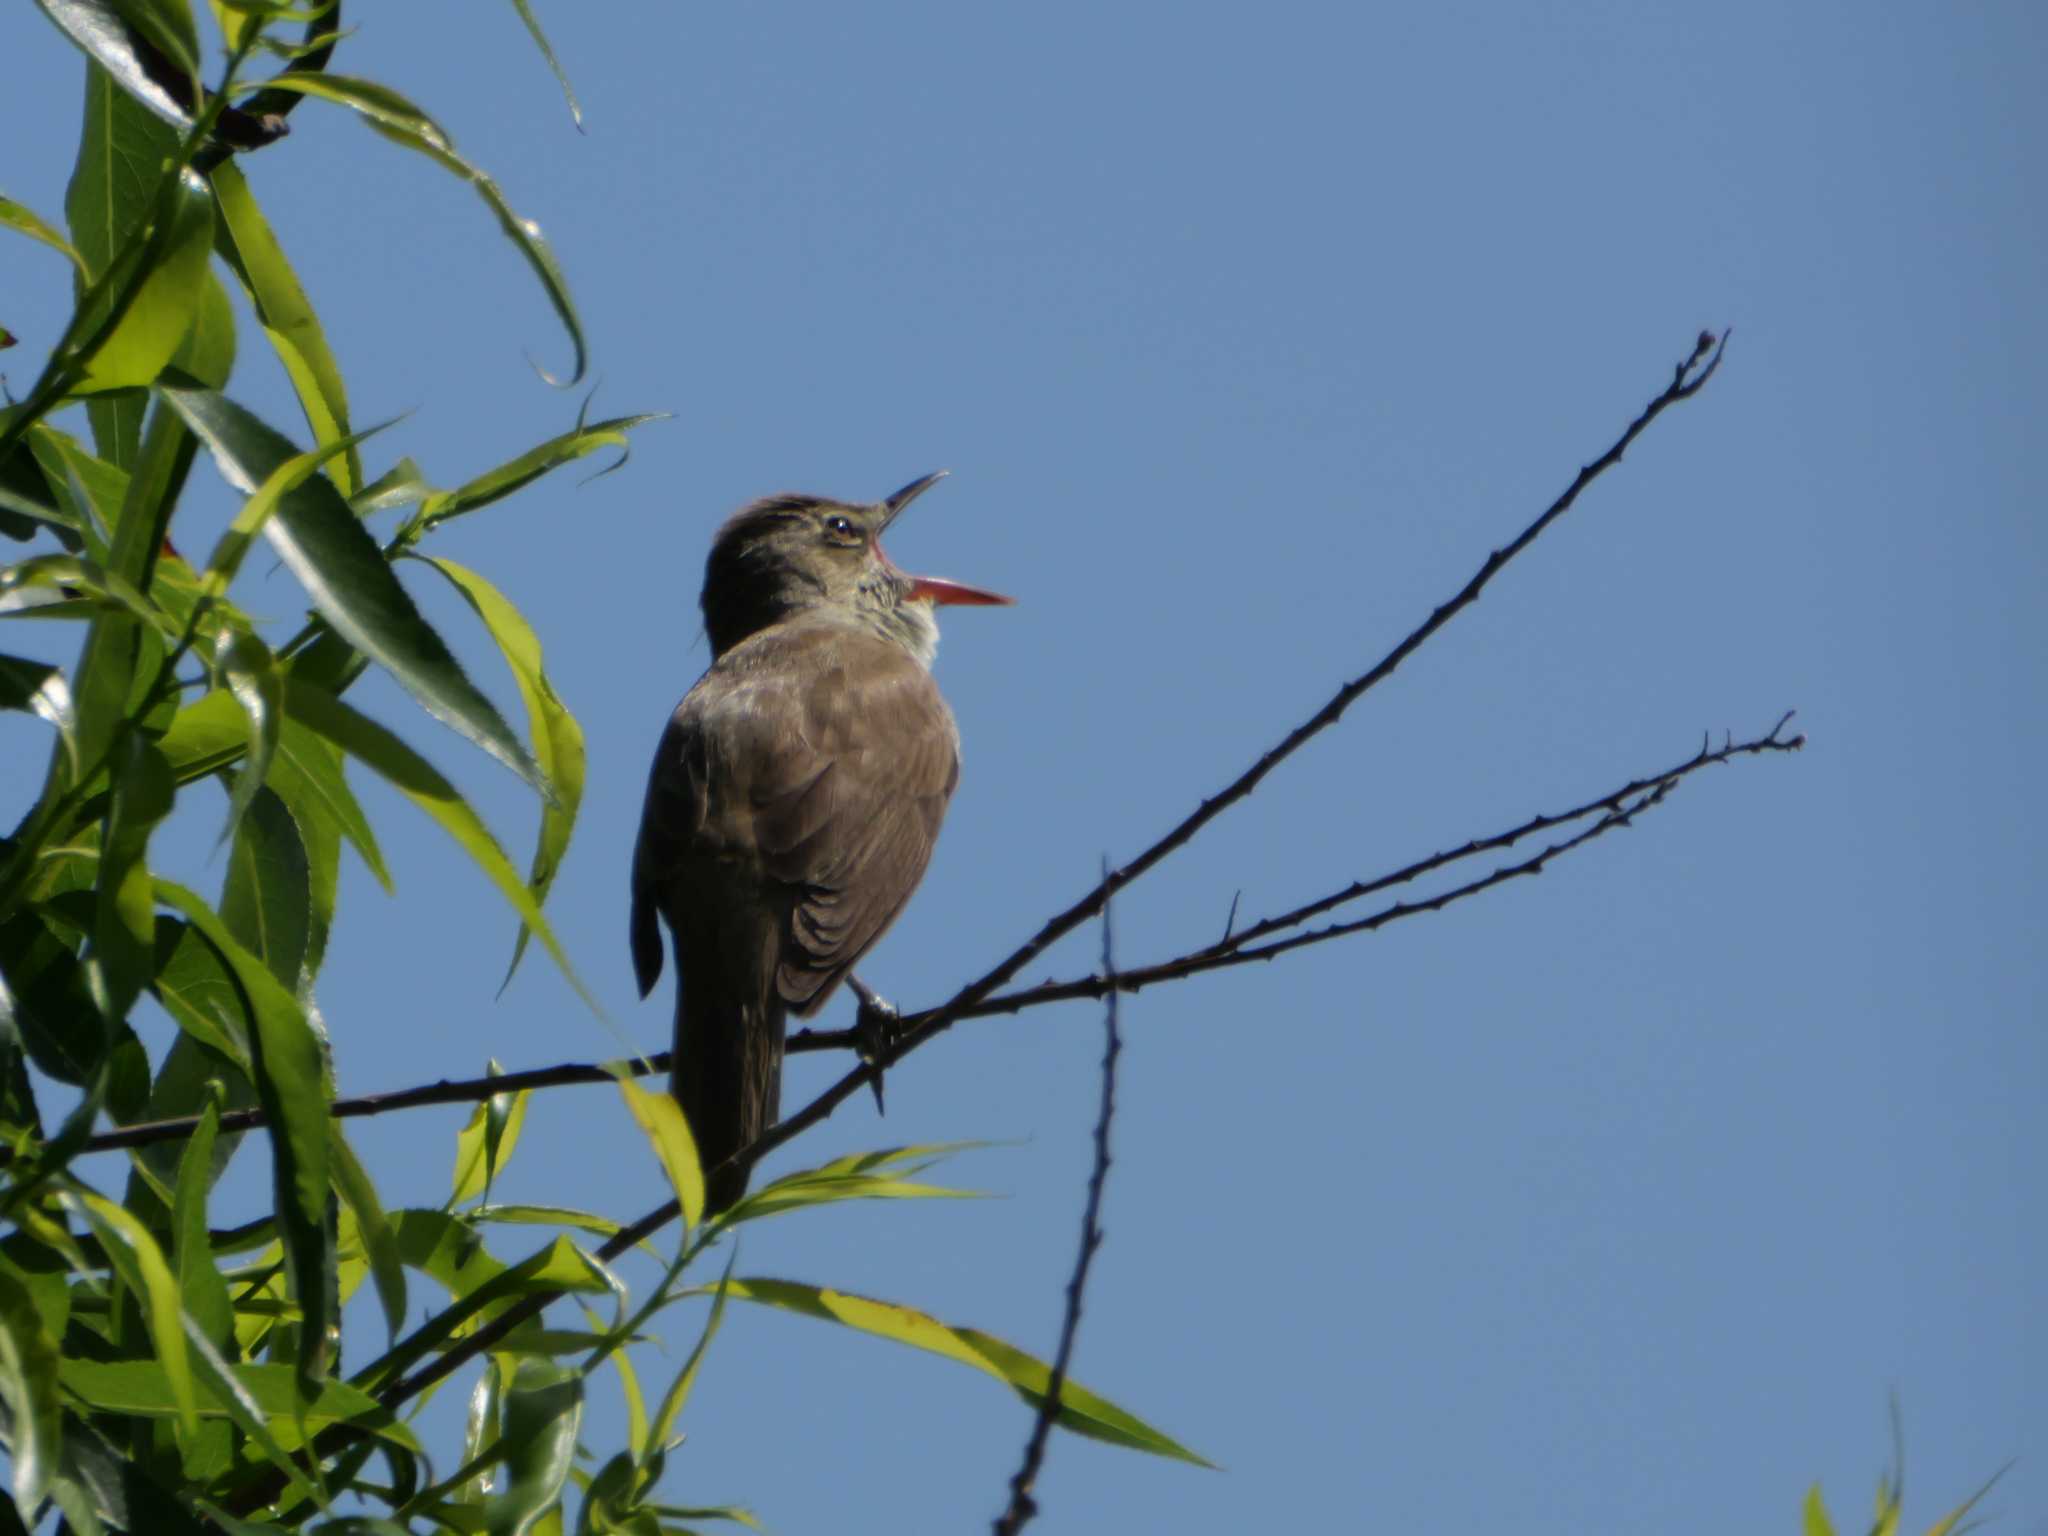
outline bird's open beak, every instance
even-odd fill
[[[1014,602],[1011,597],[944,578],[914,576],[908,598],[929,600],[935,604],[977,605],[1008,605]],[[886,530],[914,500],[948,474],[941,470],[927,475],[905,486],[885,501],[886,514],[881,527]],[[889,561],[877,542],[876,549],[884,561]]]

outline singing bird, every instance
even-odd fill
[[[713,663],[676,708],[654,757],[633,864],[630,939],[640,996],[649,994],[663,967],[657,912],[671,933],[678,974],[671,1090],[682,1106],[708,1173],[777,1120],[786,1015],[813,1015],[897,916],[924,873],[960,769],[958,728],[929,671],[938,643],[936,604],[1006,604],[1010,598],[951,581],[902,573],[881,549],[880,536],[943,470],[868,506],[788,493],[751,503],[726,521],[710,549],[700,601]],[[745,1191],[748,1170],[737,1167],[709,1179],[707,1210],[723,1210]]]

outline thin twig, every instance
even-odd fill
[[[1183,821],[1124,866],[1107,872],[1089,893],[1050,919],[1017,950],[902,1034],[889,1049],[844,1075],[797,1113],[779,1122],[726,1162],[746,1169],[826,1118],[877,1074],[987,1003],[997,991],[1060,939],[1100,913],[1112,895],[1156,866],[1229,807],[1249,796],[1265,776],[1314,736],[1335,722],[1357,699],[1388,676],[1428,638],[1475,601],[1493,577],[1573,505],[1581,492],[1616,462],[1651,423],[1669,407],[1696,394],[1718,369],[1728,337],[1702,332],[1689,356],[1675,367],[1671,383],[1647,404],[1602,456],[1581,468],[1565,491],[1509,544],[1492,552],[1463,588],[1433,612],[1370,670],[1343,686],[1328,703],[1284,738],[1216,796],[1206,799]],[[542,1291],[520,1299],[490,1323],[466,1335],[413,1374],[391,1382],[376,1394],[386,1408],[401,1405],[491,1348],[564,1294]],[[598,1252],[607,1261],[656,1232],[681,1213],[671,1200],[612,1237]],[[313,1447],[318,1455],[335,1440],[322,1434]]]
[[[1122,1047],[1118,1024],[1118,994],[1113,985],[1106,995],[1104,1014],[1105,1041],[1100,1109],[1094,1132],[1094,1161],[1087,1187],[1080,1241],[1073,1272],[1066,1288],[1066,1304],[1058,1348],[1020,1467],[1010,1482],[1011,1496],[1005,1512],[993,1523],[994,1536],[1015,1536],[1039,1510],[1032,1490],[1041,1467],[1050,1431],[1060,1414],[1062,1394],[1077,1332],[1088,1273],[1104,1236],[1099,1219],[1102,1194],[1110,1164],[1109,1135],[1114,1113],[1117,1063]],[[1104,977],[1115,978],[1110,905],[1105,903],[1102,914],[1102,960]]]
[[[1761,736],[1712,748],[1704,743],[1692,757],[1652,774],[1634,779],[1563,811],[1538,814],[1512,828],[1475,838],[1251,924],[1206,947],[1120,974],[1119,985],[1129,992],[1239,962],[1220,958],[1249,949],[1246,959],[1266,959],[1285,950],[1249,948],[1260,939],[1288,930],[1328,911],[1403,884],[1485,852],[1505,850],[1531,836],[1617,808],[1646,790],[1741,756],[1800,750],[1805,737],[1783,735],[1792,717],[1789,712]],[[336,1119],[364,1117],[430,1105],[476,1102],[499,1094],[565,1085],[612,1084],[621,1070],[641,1076],[668,1073],[671,1054],[662,1052],[608,1063],[563,1063],[543,1068],[464,1079],[444,1079],[406,1089],[334,1099],[329,1112]],[[960,1019],[1013,1015],[1037,1007],[1104,995],[1099,977],[1049,982],[987,999],[958,1013]],[[187,1116],[131,1124],[87,1139],[82,1153],[124,1149],[190,1137],[201,1117]],[[788,1038],[788,1053],[861,1048],[872,1042],[861,1030],[804,1030]],[[266,1123],[259,1107],[223,1111],[217,1128],[224,1134],[262,1128]],[[905,1016],[900,1027],[914,1030],[939,1012],[934,1009]],[[1473,887],[1462,887],[1450,899],[1475,892]],[[1355,930],[1322,930],[1326,938]],[[13,1155],[0,1147],[0,1167]],[[1423,909],[1410,904],[1399,915]]]

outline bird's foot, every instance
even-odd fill
[[[847,983],[858,999],[858,1008],[853,1030],[856,1050],[861,1060],[874,1070],[870,1080],[879,1114],[886,1114],[881,1058],[895,1045],[900,1033],[901,1014],[895,1005],[867,986],[857,976],[849,975]]]

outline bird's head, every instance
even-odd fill
[[[878,504],[848,504],[814,496],[786,494],[761,499],[740,510],[719,530],[709,556],[700,601],[713,654],[720,655],[761,629],[806,610],[834,610],[901,644],[928,667],[936,651],[938,632],[932,609],[937,604],[1008,604],[1008,597],[941,578],[913,576],[898,569],[881,549],[880,536],[909,504],[944,475],[943,471],[918,479]]]

